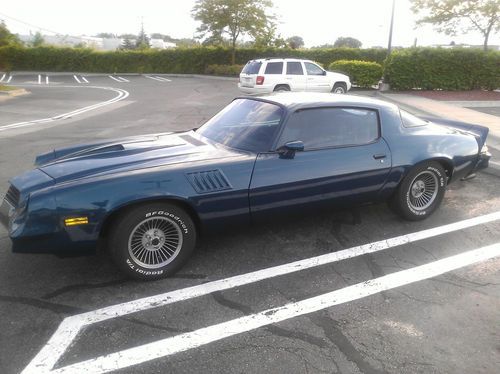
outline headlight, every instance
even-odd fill
[[[481,152],[479,153],[483,153],[483,154],[488,152],[488,146],[485,144],[484,144],[481,149]]]

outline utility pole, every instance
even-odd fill
[[[395,0],[393,0],[392,4],[392,8],[391,17],[389,34],[388,47],[388,55],[390,55],[392,48],[392,40],[393,28],[394,18],[395,4]]]

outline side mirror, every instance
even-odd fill
[[[323,70],[323,71],[322,75],[325,76],[327,75],[327,71]]]
[[[280,158],[293,159],[295,155],[296,152],[305,150],[304,149],[304,143],[301,141],[292,141],[285,143],[283,146],[278,149],[278,153],[280,154]]]

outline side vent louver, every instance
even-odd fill
[[[189,181],[197,193],[201,194],[225,190],[232,188],[227,179],[221,170],[215,169],[217,170],[212,170],[188,173],[186,175]]]

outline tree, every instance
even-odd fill
[[[10,32],[7,27],[3,20],[0,23],[0,47],[10,45],[19,45],[21,44],[18,37]]]
[[[291,49],[295,49],[302,48],[304,45],[305,44],[303,38],[299,36],[293,36],[289,38],[286,41],[288,45]]]
[[[445,34],[455,36],[459,30],[465,33],[472,30],[479,31],[483,37],[483,47],[485,51],[488,49],[488,40],[491,32],[500,30],[500,0],[412,0],[412,9],[414,13],[428,13],[418,20],[419,24],[426,23],[433,24],[439,32],[444,32]]]
[[[261,47],[259,48],[268,47],[283,48],[287,46],[286,41],[277,33],[276,26],[275,22],[269,22],[258,34],[255,38],[253,43],[248,43],[251,45],[253,44],[254,47]]]
[[[361,41],[351,37],[340,37],[338,38],[337,38],[334,44],[335,49],[336,48],[342,47],[353,48],[360,48],[362,45]]]
[[[200,45],[199,41],[189,38],[182,38],[178,39],[175,39],[175,44],[176,42],[177,47],[182,47],[186,48],[191,47],[195,47]]]
[[[42,34],[40,32],[36,32],[32,39],[31,44],[32,47],[37,47],[42,46],[45,42],[45,41]]]
[[[145,32],[143,23],[141,23],[141,29],[137,37],[135,48],[141,50],[148,49],[151,47],[150,44],[150,40],[146,33]]]
[[[94,35],[94,37],[110,39],[118,38],[117,37],[116,35],[112,33],[103,32],[98,34]]]
[[[133,41],[129,38],[124,38],[122,43],[120,47],[121,50],[132,50],[136,49],[136,44],[132,42]]]
[[[201,25],[197,28],[197,32],[203,37],[215,37],[215,40],[221,40],[224,34],[228,35],[232,50],[231,59],[231,63],[235,65],[235,55],[236,43],[239,37],[244,35],[248,35],[256,39],[275,18],[266,14],[268,9],[273,6],[271,0],[197,0],[192,10],[192,15],[195,20],[201,22]]]
[[[136,35],[132,34],[122,34],[118,36],[118,38],[127,39],[135,40],[137,37]]]

